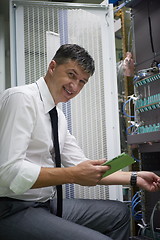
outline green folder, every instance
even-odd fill
[[[105,177],[121,169],[134,163],[135,163],[135,161],[132,157],[125,153],[123,153],[118,156],[108,161],[107,161],[101,165],[107,165],[111,167],[110,169],[105,172],[107,173],[104,173],[102,177]]]

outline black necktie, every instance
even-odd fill
[[[55,106],[52,110],[51,109],[49,113],[50,115],[51,121],[53,133],[54,146],[55,152],[55,159],[56,167],[61,167],[61,160],[59,147],[58,134],[58,116],[56,107]],[[57,190],[57,213],[56,215],[60,217],[62,217],[62,185],[58,185],[56,186]]]

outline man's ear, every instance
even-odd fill
[[[53,72],[56,66],[56,62],[53,60],[52,59],[49,65],[49,70]]]

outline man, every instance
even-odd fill
[[[67,130],[67,126],[65,118],[62,112],[57,107],[58,113],[58,120],[61,160],[63,168],[55,168],[53,147],[51,122],[49,112],[52,109],[60,102],[66,102],[77,95],[88,81],[89,77],[94,73],[94,62],[90,55],[80,46],[73,44],[67,44],[61,46],[50,63],[45,77],[40,78],[37,82],[29,85],[12,88],[7,90],[1,95],[0,104],[0,199],[0,239],[7,240],[54,240],[71,240],[75,239],[80,240],[107,240],[111,239],[126,240],[129,238],[129,211],[126,205],[118,201],[102,200],[92,200],[64,199],[63,204],[63,213],[62,218],[56,216],[55,190],[55,186],[68,183],[74,183],[86,186],[94,186],[98,184],[130,184],[131,172],[117,172],[103,179],[102,176],[109,168],[108,166],[101,166],[105,159],[99,160],[90,160],[86,158],[82,151],[78,146],[75,139]],[[160,187],[160,180],[158,176],[150,172],[138,172],[138,174],[134,179],[138,186],[149,191],[157,191]]]

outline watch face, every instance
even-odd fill
[[[130,182],[131,186],[136,186],[137,180],[137,172],[132,172]]]

